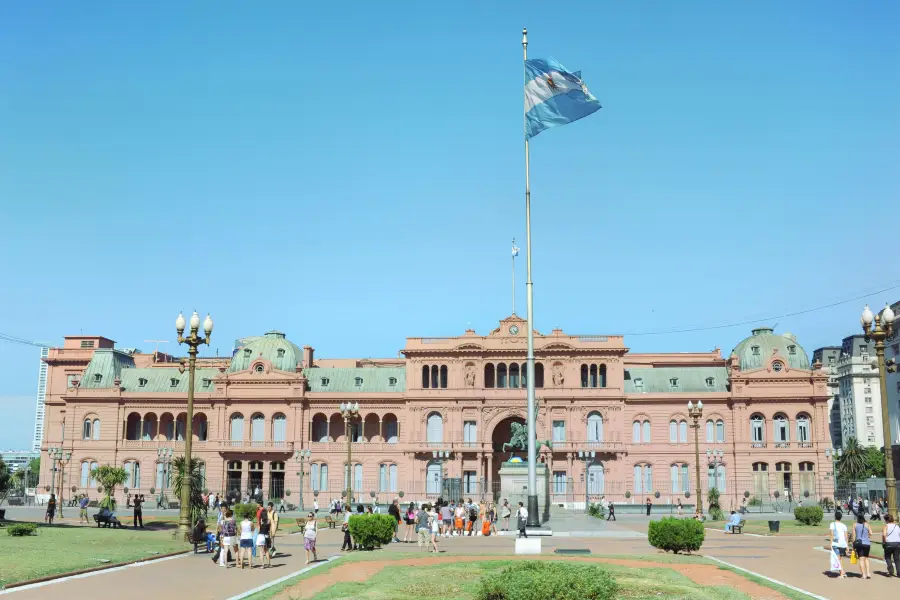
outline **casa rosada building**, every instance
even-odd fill
[[[328,359],[315,357],[312,346],[297,347],[280,331],[245,339],[231,358],[198,358],[193,425],[193,457],[202,463],[208,489],[223,494],[260,489],[264,496],[311,505],[316,490],[321,505],[342,495],[349,475],[356,500],[384,502],[402,494],[406,501],[446,495],[487,497],[499,491],[499,468],[511,455],[501,450],[513,422],[526,422],[526,322],[514,314],[485,336],[469,330],[459,337],[409,338],[397,359]],[[632,353],[618,335],[569,335],[558,329],[546,334],[535,332],[537,439],[550,440],[553,448],[542,448],[538,459],[548,466],[552,501],[576,504],[602,496],[617,502],[692,503],[696,477],[693,421],[687,402],[703,403],[698,425],[701,488],[718,487],[725,508],[756,498],[765,503],[832,495],[827,406],[827,376],[792,336],[759,327],[725,358],[720,352]],[[188,374],[180,370],[181,360],[165,354],[118,349],[105,337],[70,336],[45,359],[49,367],[41,482],[70,497],[73,490],[99,495],[89,470],[105,463],[126,468],[129,491],[153,495],[169,487],[167,453],[183,454]],[[340,404],[359,403],[359,414],[349,422],[352,456],[348,474],[348,435]],[[50,447],[72,453],[53,478]],[[308,459],[298,460],[300,451],[310,450]]]

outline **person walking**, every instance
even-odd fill
[[[428,540],[430,533],[430,516],[428,513],[429,505],[425,503],[418,511],[416,515],[416,527],[418,535],[418,547],[422,550],[428,550]]]
[[[857,523],[854,528],[854,539],[853,546],[858,558],[858,562],[861,574],[864,579],[871,579],[871,566],[869,558],[871,545],[872,531],[870,526],[866,521],[864,514],[860,514],[857,518]]]
[[[614,504],[615,503],[611,502],[609,504],[609,510],[608,515],[606,520],[608,521],[613,520],[611,521],[616,521],[615,511]]]
[[[352,544],[352,540],[349,528],[349,522],[351,515],[351,511],[349,505],[344,507],[345,509],[345,513],[344,520],[342,524],[342,531],[344,535],[343,543],[340,551],[350,551],[353,549]]]
[[[846,574],[843,565],[843,558],[847,556],[848,538],[848,531],[846,526],[841,521],[843,515],[841,511],[837,510],[834,516],[834,520],[829,526],[829,538],[831,542],[833,555],[831,560],[832,564],[832,570],[836,569],[839,570],[841,578],[846,578]]]
[[[403,543],[408,543],[411,541],[410,537],[415,537],[415,524],[416,508],[414,502],[410,502],[404,516],[404,518],[406,525]]]
[[[314,514],[317,518],[318,509],[319,511],[319,506],[318,501],[316,496],[314,499]]]
[[[884,526],[882,530],[882,536],[884,552],[884,557],[887,567],[888,577],[896,576],[900,578],[900,527],[894,521],[893,516],[889,513],[884,513]]]
[[[441,527],[443,536],[446,537],[450,537],[453,524],[453,510],[450,505],[445,503],[440,508]]]
[[[222,521],[220,530],[221,536],[219,566],[227,568],[228,558],[229,553],[236,554],[235,549],[237,537],[237,529],[232,510],[226,510],[224,514],[224,520]]]
[[[429,516],[431,531],[431,539],[432,551],[435,553],[439,553],[437,543],[437,539],[439,530],[440,516],[436,509],[432,506],[429,511]]]
[[[308,519],[304,528],[304,545],[306,553],[306,564],[310,564],[310,551],[312,554],[314,563],[318,561],[316,550],[317,526],[317,520],[314,513],[309,513]]]
[[[143,494],[136,494],[133,501],[133,527],[137,529],[139,525],[141,529],[144,528],[142,516],[142,507],[144,500]]]
[[[676,509],[676,513],[679,517],[683,515],[683,507],[680,499],[678,499]]]
[[[56,499],[55,494],[51,493],[50,498],[47,503],[47,506],[45,519],[49,525],[52,525],[56,512],[56,507],[57,503]]]
[[[490,500],[488,507],[488,516],[490,523],[490,533],[496,536],[498,532],[496,527],[497,515],[496,507],[494,502]]]
[[[245,514],[240,526],[240,533],[238,557],[238,568],[243,569],[245,555],[248,560],[250,570],[254,567],[252,562],[253,554],[254,539],[253,530],[253,522],[248,514]]]
[[[394,519],[394,524],[393,543],[399,543],[399,529],[401,521],[401,517],[399,503],[399,499],[395,498],[388,509],[388,514]]]
[[[273,502],[269,502],[267,506],[268,510],[267,510],[269,522],[269,537],[270,543],[268,549],[270,558],[275,556],[276,551],[275,538],[277,532],[280,519],[278,514],[274,507]]]
[[[651,511],[652,503],[651,499],[647,496],[646,503],[646,516],[650,517]]]
[[[527,525],[528,511],[524,506],[522,502],[519,502],[517,512],[517,522],[519,537],[527,538],[526,525]]]
[[[509,505],[508,499],[504,499],[501,509],[502,526],[500,530],[509,532],[509,525],[511,514],[511,509]]]
[[[79,503],[80,512],[79,523],[84,522],[85,524],[89,524],[88,514],[87,510],[89,502],[87,494],[82,494]]]

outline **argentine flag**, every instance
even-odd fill
[[[552,59],[525,60],[526,81],[524,90],[525,96],[525,139],[530,139],[546,129],[567,124],[587,116],[601,108],[599,101],[590,93],[580,76],[580,72],[570,72],[562,65]]]

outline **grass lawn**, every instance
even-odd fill
[[[96,527],[58,526],[49,527],[39,526],[37,536],[9,537],[5,529],[0,529],[0,589],[11,583],[67,572],[110,564],[132,561],[182,550],[186,551],[190,548],[186,543],[173,541],[171,530],[143,531],[124,529],[116,530]],[[100,561],[109,559],[110,563]]]
[[[477,556],[473,556],[473,561],[420,568],[411,568],[407,566],[386,567],[367,581],[360,583],[340,583],[315,596],[314,600],[464,600],[475,599],[481,577],[497,571],[514,563],[501,560],[479,561]],[[634,568],[605,564],[601,566],[612,573],[621,587],[617,598],[632,600],[658,600],[662,598],[709,600],[749,600],[748,596],[728,586],[701,586],[674,570],[663,568]],[[345,563],[387,559],[386,554],[377,552],[350,555],[314,570],[309,573],[255,594],[248,600],[266,600],[307,578],[323,574]],[[700,557],[675,555],[643,556],[626,555],[620,558],[632,560],[645,559],[650,562],[714,564]],[[810,596],[734,571],[738,574],[766,587],[777,590],[792,600],[811,600]],[[390,559],[421,558],[419,553],[390,554]]]
[[[811,526],[794,521],[780,521],[779,534],[769,534],[768,520],[747,520],[742,532],[763,535],[800,535],[813,536],[819,538],[823,545],[827,547],[828,528],[830,521]],[[884,555],[883,546],[879,543],[872,543],[870,551],[870,557],[883,559]],[[872,526],[875,540],[880,540],[881,523],[875,522]],[[706,521],[706,527],[720,525],[724,529],[724,522],[712,522]],[[853,522],[847,522],[848,526],[852,528]]]

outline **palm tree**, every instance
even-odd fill
[[[208,506],[203,500],[202,495],[202,490],[204,484],[200,461],[192,460],[191,465],[191,473],[188,485],[190,485],[190,503],[191,521],[193,525],[201,516],[205,518]],[[172,463],[175,468],[173,483],[173,492],[180,503],[182,488],[185,482],[185,456],[180,456],[173,459]]]
[[[91,477],[100,483],[105,493],[105,497],[100,503],[100,507],[107,508],[111,511],[115,510],[116,504],[114,497],[116,486],[123,484],[128,480],[128,474],[124,468],[116,467],[109,465],[103,465],[92,470]]]
[[[843,483],[848,483],[852,481],[858,481],[864,478],[867,470],[866,449],[860,446],[856,437],[850,437],[844,446],[841,457],[837,460],[837,475],[839,480]]]

